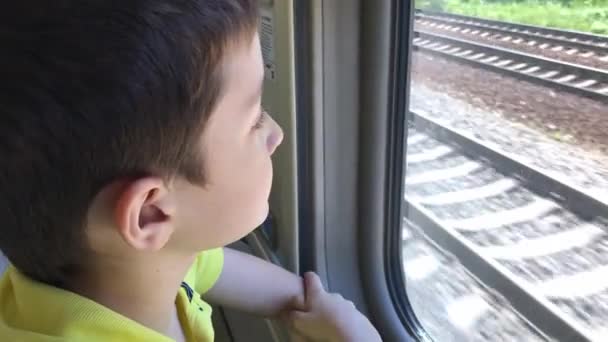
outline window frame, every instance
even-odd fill
[[[300,271],[314,270],[318,272],[331,292],[337,292],[354,301],[358,309],[367,314],[387,341],[428,340],[407,302],[401,261],[401,227],[403,215],[402,198],[405,147],[409,84],[408,74],[414,2],[402,0],[363,1],[359,0],[295,0],[296,81],[298,152],[299,260]]]
[[[360,211],[362,263],[366,292],[377,298],[382,297],[384,301],[370,301],[370,308],[377,322],[385,322],[383,330],[397,332],[399,324],[406,327],[408,333],[419,341],[431,340],[419,322],[408,300],[402,261],[402,224],[407,211],[403,197],[405,183],[407,138],[408,131],[407,119],[409,111],[410,73],[414,9],[414,1],[385,1],[382,7],[363,2],[363,26],[376,29],[362,31],[362,78],[362,92],[361,103],[362,109],[361,124],[369,134],[361,134],[361,158],[369,162],[362,164],[361,177],[360,208],[369,208],[370,210]],[[375,267],[380,264],[384,267]]]

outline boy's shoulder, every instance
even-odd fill
[[[88,341],[92,342],[114,340],[141,340],[170,341],[172,340],[95,302],[78,294],[35,281],[23,274],[10,264],[0,280],[0,339],[10,341]]]
[[[218,280],[223,268],[224,262],[224,255],[223,248],[216,248],[209,250],[200,252],[197,256],[194,262],[188,271],[184,280],[184,282],[194,289],[199,294],[203,294],[213,287],[213,286]]]
[[[169,341],[171,340],[89,299],[68,291],[35,281],[24,275],[10,264],[0,279],[0,340],[57,341],[85,340],[90,342],[113,340],[140,340]],[[212,287],[220,276],[223,266],[224,256],[222,247],[198,253],[185,278],[177,298],[178,311],[183,311],[187,316],[198,315],[197,326],[187,328],[198,336],[214,336],[210,318],[212,308],[199,297]]]

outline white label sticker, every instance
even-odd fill
[[[273,8],[260,8],[260,40],[264,64],[265,74],[266,79],[274,80],[276,76],[275,54],[274,47],[274,19]]]

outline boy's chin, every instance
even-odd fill
[[[265,203],[264,209],[260,210],[259,214],[256,218],[256,220],[252,220],[252,224],[247,225],[241,232],[240,236],[239,236],[232,241],[231,240],[228,244],[238,241],[246,236],[262,225],[266,220],[268,216],[269,210],[269,205],[267,201]]]
[[[235,237],[234,240],[229,242],[230,243],[237,241],[243,238],[252,232],[263,224],[266,220],[268,216],[269,212],[269,202],[264,200],[264,204],[257,209],[255,217],[251,217],[249,223],[243,225],[239,230],[240,233],[239,236]]]
[[[265,222],[269,214],[269,202],[267,199],[265,202],[264,200],[264,205],[262,209],[260,210],[260,214],[257,219],[256,223],[253,225],[252,230],[254,230]]]

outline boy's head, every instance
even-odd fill
[[[257,33],[257,8],[254,0],[101,0],[55,1],[24,0],[4,5],[0,16],[0,212],[3,222],[0,232],[0,248],[17,268],[35,279],[62,287],[84,270],[97,255],[105,254],[120,258],[149,253],[190,253],[227,244],[245,235],[265,218],[272,175],[270,156],[282,138],[282,132],[273,120],[260,112],[263,69]]]

